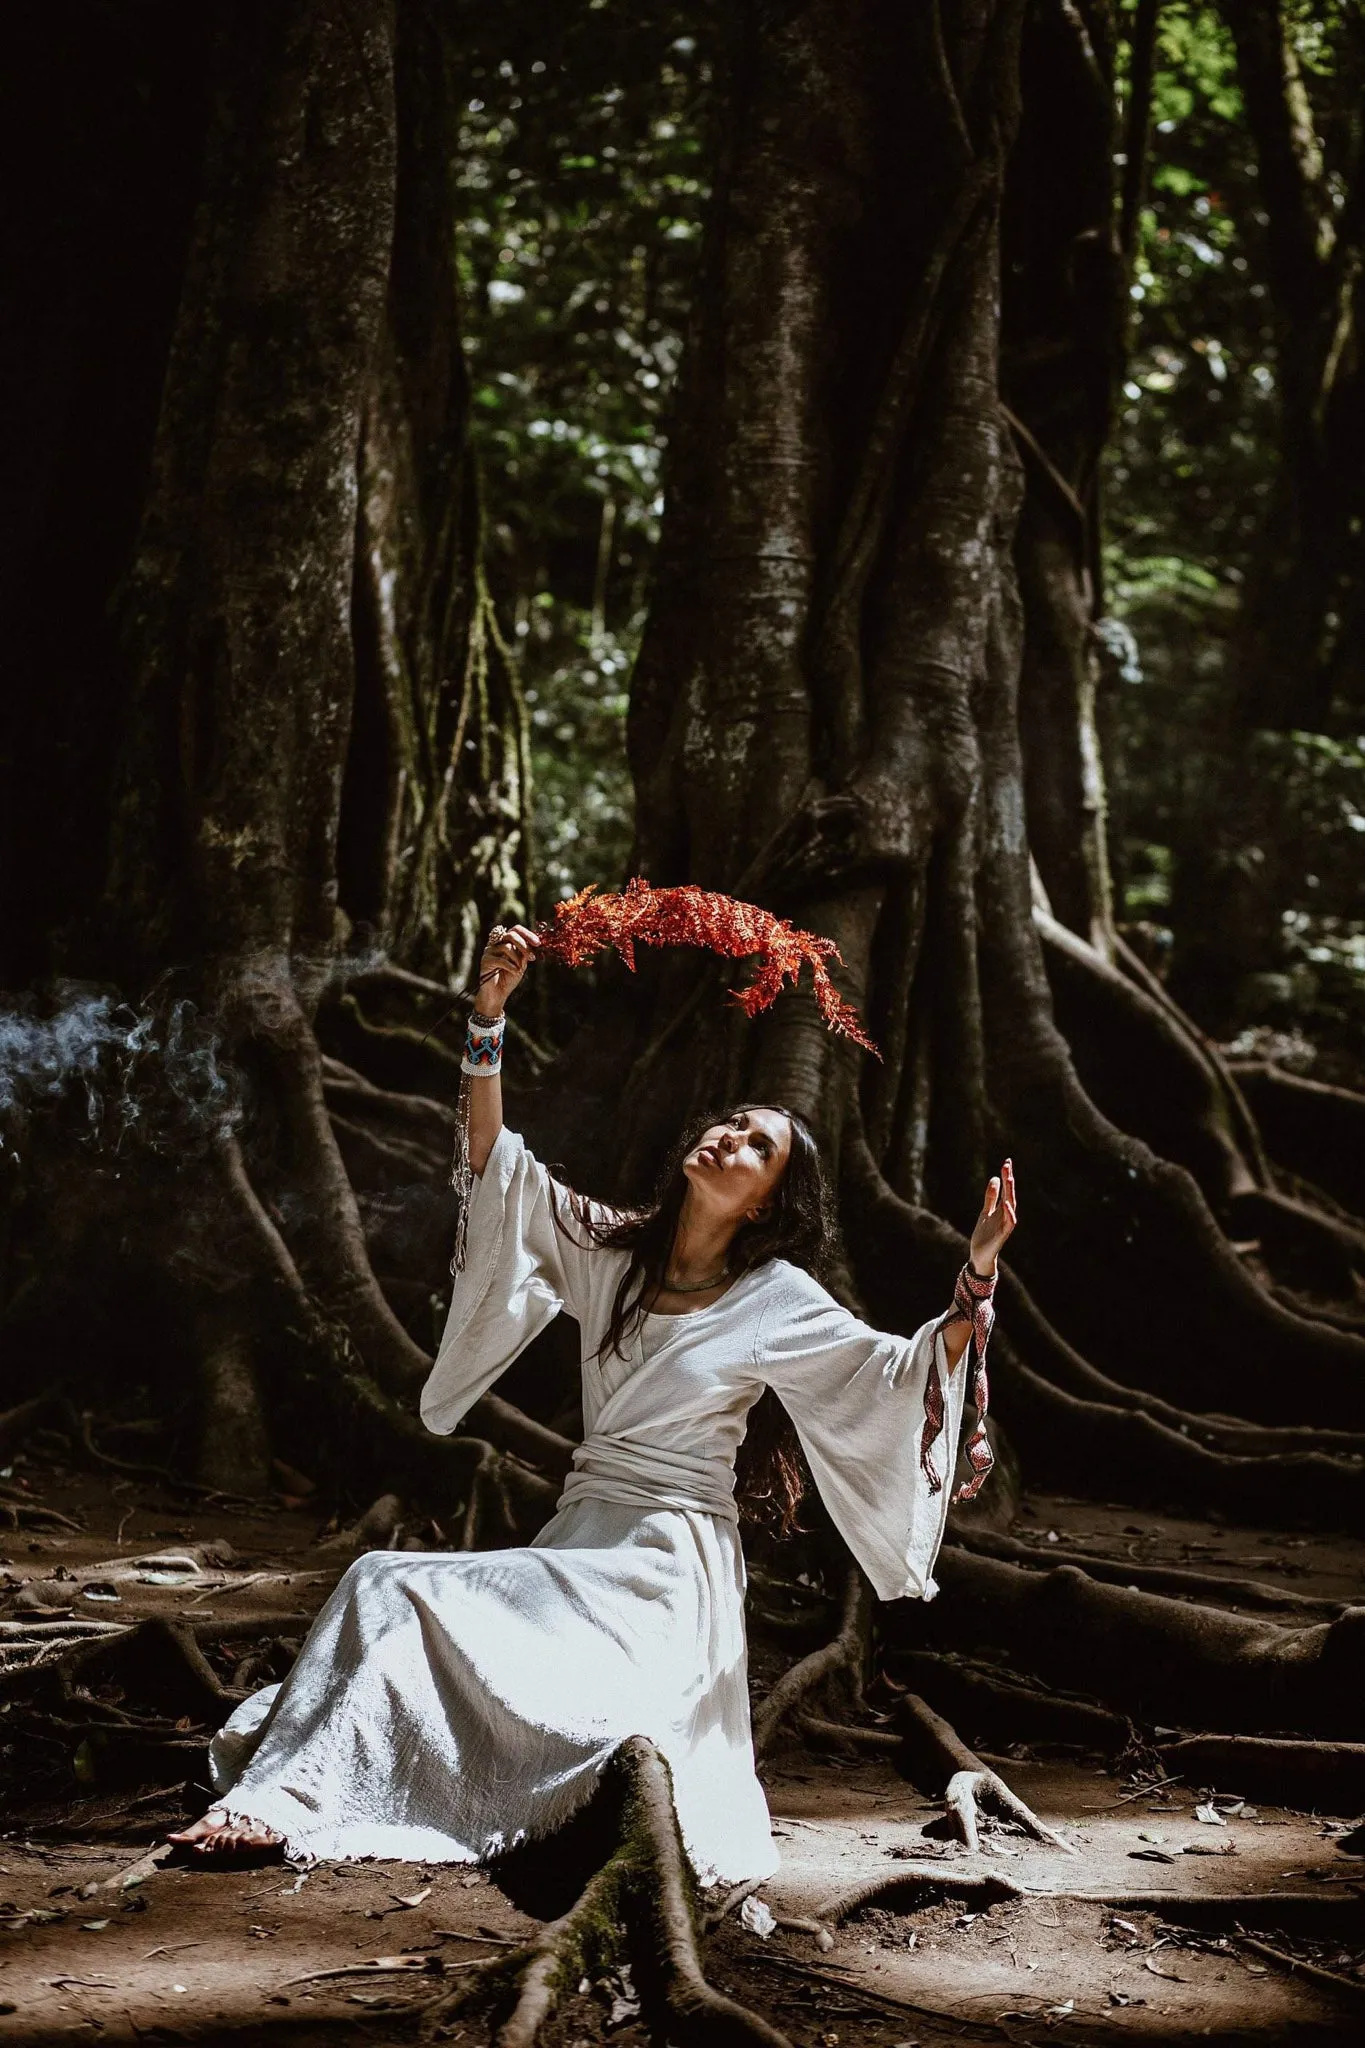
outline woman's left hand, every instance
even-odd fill
[[[989,1277],[994,1274],[999,1254],[1015,1227],[1017,1219],[1016,1195],[1012,1160],[1006,1159],[999,1175],[992,1178],[986,1189],[982,1209],[971,1238],[970,1263],[979,1276]]]

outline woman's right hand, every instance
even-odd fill
[[[508,996],[519,985],[541,942],[536,933],[526,925],[493,926],[481,958],[475,1008],[485,1016],[501,1016]]]

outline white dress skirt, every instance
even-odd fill
[[[614,1750],[635,1733],[651,1738],[669,1762],[682,1840],[702,1884],[762,1879],[778,1864],[752,1750],[743,1609],[745,1576],[734,1501],[734,1459],[751,1405],[771,1386],[792,1418],[826,1509],[881,1598],[931,1597],[963,1411],[965,1370],[950,1371],[933,1321],[906,1339],[867,1327],[800,1269],[776,1259],[743,1276],[715,1303],[686,1315],[647,1315],[619,1355],[597,1356],[628,1256],[587,1243],[562,1189],[511,1130],[502,1130],[472,1197],[466,1260],[420,1409],[429,1428],[447,1434],[561,1308],[581,1325],[584,1435],[554,1516],[529,1547],[474,1553],[371,1552],[351,1566],[317,1617],[289,1678],[242,1703],[210,1746],[213,1787],[231,1813],[272,1827],[296,1858],[477,1862],[556,1828],[589,1798]],[[926,1391],[935,1362],[944,1392],[944,1426],[928,1458],[939,1484],[932,1486],[921,1459]]]

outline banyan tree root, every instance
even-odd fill
[[[0,1488],[0,1526],[15,1530],[61,1530],[76,1533],[84,1533],[80,1522],[4,1488]]]
[[[797,1725],[802,1735],[814,1745],[846,1754],[854,1753],[899,1757],[904,1745],[902,1736],[892,1729],[833,1721],[811,1713],[802,1713],[797,1716]]]
[[[1339,1816],[1354,1815],[1365,1809],[1365,1744],[1299,1740],[1231,1735],[1198,1735],[1157,1745],[1156,1752],[1166,1769],[1193,1784],[1211,1785],[1258,1799]]]
[[[785,1720],[813,1692],[835,1674],[850,1678],[855,1695],[861,1696],[863,1672],[869,1644],[871,1609],[871,1589],[861,1571],[855,1567],[848,1574],[838,1635],[796,1663],[775,1684],[753,1718],[754,1754],[761,1759],[771,1748]]]
[[[1029,1742],[1077,1746],[1106,1755],[1118,1755],[1130,1744],[1133,1730],[1127,1717],[1085,1700],[1025,1683],[1006,1671],[948,1653],[911,1650],[896,1655],[892,1668],[896,1681],[913,1689],[951,1722],[968,1727],[976,1739],[992,1743]]]
[[[7,1459],[37,1429],[45,1425],[59,1410],[59,1395],[48,1393],[22,1402],[0,1414],[0,1459]]]
[[[197,1720],[220,1719],[237,1703],[238,1695],[224,1687],[205,1657],[190,1625],[180,1621],[152,1616],[127,1629],[99,1624],[99,1634],[85,1632],[92,1624],[57,1622],[26,1628],[24,1634],[42,1641],[48,1630],[59,1650],[0,1673],[0,1697],[36,1706],[63,1707],[92,1688],[114,1686],[153,1713],[186,1714]]]
[[[903,1869],[893,1874],[880,1874],[827,1897],[815,1910],[815,1925],[835,1928],[868,1908],[881,1907],[906,1916],[947,1901],[981,1913],[994,1905],[1040,1898],[1099,1904],[1121,1913],[1154,1913],[1165,1922],[1210,1931],[1261,1928],[1329,1939],[1350,1939],[1360,1931],[1360,1897],[1324,1896],[1322,1890],[1245,1893],[1190,1893],[1073,1887],[1029,1888],[1002,1874],[941,1873],[930,1870]]]
[[[424,2013],[423,2039],[446,2039],[460,2011],[492,1995],[506,2014],[494,2038],[497,2048],[530,2048],[562,2000],[586,1977],[593,1979],[629,1960],[647,2017],[676,2048],[791,2048],[786,2037],[755,2013],[715,1990],[706,1980],[698,1945],[698,1904],[677,1826],[667,1765],[651,1741],[637,1735],[623,1744],[613,1761],[624,1793],[617,1846],[567,1913],[547,1924],[532,1944],[496,1959],[470,1978],[452,1998],[439,1997]]]
[[[978,1554],[1040,1570],[1074,1565],[1099,1582],[1135,1587],[1139,1590],[1210,1601],[1231,1608],[1248,1607],[1282,1613],[1287,1610],[1306,1619],[1334,1619],[1346,1610],[1347,1601],[1304,1595],[1288,1588],[1175,1566],[1155,1566],[1053,1547],[1045,1551],[995,1531],[958,1528],[951,1539],[954,1546]]]
[[[1070,1485],[1079,1469],[1103,1470],[1112,1495],[1136,1505],[1164,1506],[1173,1500],[1198,1502],[1235,1520],[1358,1530],[1365,1528],[1365,1464],[1317,1450],[1288,1448],[1280,1454],[1242,1455],[1197,1441],[1145,1412],[1079,1396],[1045,1378],[1024,1361],[1003,1331],[997,1337],[996,1405],[1035,1484]]]
[[[222,1684],[188,1623],[155,1616],[128,1627],[55,1621],[33,1625],[19,1637],[5,1636],[0,1682],[8,1743],[1,1799],[45,1797],[56,1787],[69,1794],[73,1771],[79,1787],[104,1794],[155,1784],[181,1783],[201,1768],[205,1733],[225,1720],[242,1695]]]
[[[960,1550],[944,1550],[937,1569],[946,1597],[917,1618],[914,1648],[990,1643],[1051,1684],[1093,1689],[1114,1706],[1172,1727],[1250,1734],[1300,1733],[1337,1742],[1360,1741],[1365,1721],[1358,1670],[1365,1641],[1365,1608],[1351,1608],[1335,1620],[1287,1625],[1098,1582],[1073,1566],[1038,1572]],[[887,1626],[904,1628],[892,1609]]]
[[[941,1787],[947,1813],[968,1850],[974,1853],[980,1849],[979,1816],[981,1810],[1015,1825],[1033,1839],[1074,1856],[1074,1848],[1046,1824],[961,1740],[952,1727],[917,1694],[907,1694],[899,1706],[910,1774],[927,1796],[935,1796]]]

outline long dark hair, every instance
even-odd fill
[[[730,1245],[727,1268],[736,1278],[775,1258],[783,1258],[821,1279],[836,1252],[836,1224],[816,1138],[806,1118],[779,1103],[742,1103],[721,1114],[708,1113],[692,1121],[666,1158],[652,1201],[630,1211],[612,1211],[573,1197],[573,1217],[596,1245],[632,1254],[618,1287],[598,1356],[623,1352],[624,1339],[643,1320],[645,1299],[663,1280],[688,1186],[682,1163],[708,1127],[760,1108],[786,1117],[792,1133],[789,1158],[762,1217],[740,1227]],[[807,1476],[793,1427],[775,1396],[768,1390],[753,1408],[737,1461],[737,1498],[743,1514],[785,1536],[794,1532]]]

